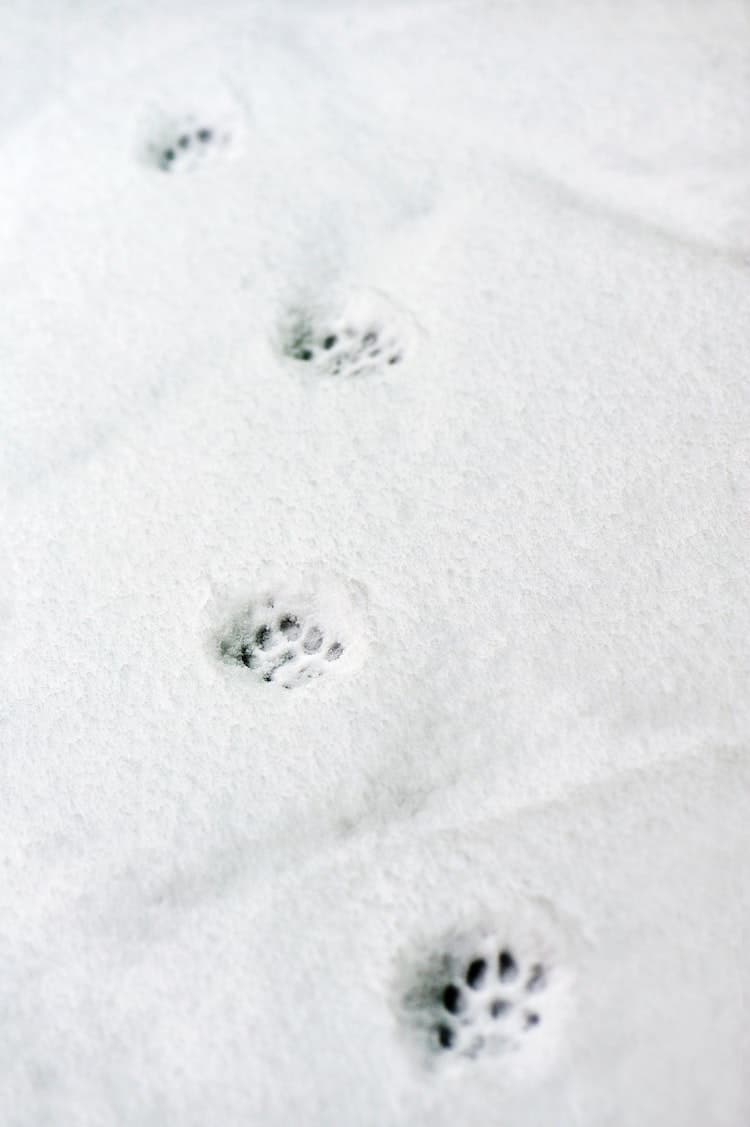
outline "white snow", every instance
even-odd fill
[[[2,539],[0,543],[0,1121],[10,1127],[288,1127],[471,1127],[742,1127],[750,1121],[749,583],[750,15],[741,0],[517,0],[286,0],[274,3],[10,0],[0,11],[0,295]],[[468,994],[457,1042],[440,1051],[441,991],[477,959],[509,949],[527,978],[543,962],[548,980],[538,1028],[524,1028],[522,978],[513,984],[513,1035],[495,1037],[483,996]],[[312,677],[287,692],[274,660],[241,654],[281,606],[324,634]]]

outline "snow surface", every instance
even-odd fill
[[[741,1127],[750,1122],[749,538],[750,13],[741,0],[568,0],[192,2],[8,0],[0,11],[2,488],[0,563],[0,826],[0,1121],[9,1127],[506,1125],[516,1127]],[[445,978],[508,946],[528,974],[539,959],[550,979],[539,1026],[478,1043],[476,1029],[494,1029],[474,994],[454,1049],[435,1041]],[[340,659],[288,693],[254,634],[282,606],[345,647]],[[370,353],[374,329],[398,362]]]

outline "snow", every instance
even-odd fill
[[[750,907],[748,565],[750,244],[749,17],[744,3],[591,0],[477,3],[320,1],[43,3],[0,11],[4,191],[0,197],[1,370],[0,785],[0,1119],[9,1126],[378,1125],[510,1123],[515,1127],[739,1127],[750,1120],[747,930]],[[480,956],[492,963],[506,949],[523,969],[511,992],[513,1035],[487,1021],[485,995],[470,994],[453,1048],[440,1050],[441,991]],[[326,641],[276,667],[256,635],[288,613]],[[524,1029],[525,979],[544,964],[539,1027]]]

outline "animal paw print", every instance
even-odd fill
[[[345,655],[346,647],[340,639],[326,630],[313,613],[289,602],[268,598],[249,609],[234,622],[228,634],[220,643],[221,654],[227,660],[243,665],[261,682],[276,684],[288,689],[302,685],[330,671]]]
[[[164,128],[159,139],[149,147],[153,161],[160,170],[171,173],[184,173],[194,171],[213,158],[231,142],[231,130],[225,125],[200,121],[193,118],[188,118]]]
[[[542,1024],[550,972],[544,962],[523,960],[507,946],[485,946],[462,961],[452,956],[444,960],[444,978],[436,980],[431,1002],[431,1020],[428,1025],[432,1047],[441,1053],[454,1053],[473,1058],[486,1053],[518,1051]]]
[[[345,380],[381,374],[393,370],[404,362],[412,337],[405,315],[397,311],[381,296],[366,295],[352,300],[344,311],[336,315],[297,313],[292,319],[284,336],[282,351],[289,358],[318,376]]]

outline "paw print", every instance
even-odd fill
[[[522,955],[517,946],[491,938],[462,940],[458,948],[431,956],[407,991],[405,1003],[429,1053],[444,1057],[475,1059],[484,1055],[516,1054],[534,1041],[549,1018],[553,1029],[560,1014],[558,1000],[561,972],[551,970],[549,960],[535,955]]]
[[[165,127],[161,130],[159,138],[149,146],[150,155],[155,166],[162,171],[174,174],[192,172],[216,157],[231,142],[232,136],[228,126],[216,122],[210,123],[188,118],[180,122]]]
[[[351,300],[344,311],[334,316],[300,311],[292,317],[283,336],[282,351],[286,357],[316,376],[346,380],[382,374],[395,369],[405,360],[413,338],[406,315],[400,313],[382,297],[368,294]]]
[[[321,624],[314,612],[285,600],[269,597],[248,609],[233,622],[227,634],[220,642],[220,651],[223,659],[243,665],[260,681],[289,689],[300,686],[329,672],[345,657],[346,645]]]
[[[347,379],[381,372],[387,367],[392,367],[402,362],[404,353],[402,345],[397,336],[378,323],[370,323],[360,328],[347,323],[341,326],[326,325],[317,331],[312,325],[303,323],[297,327],[287,353],[292,359],[308,364],[320,375]]]

